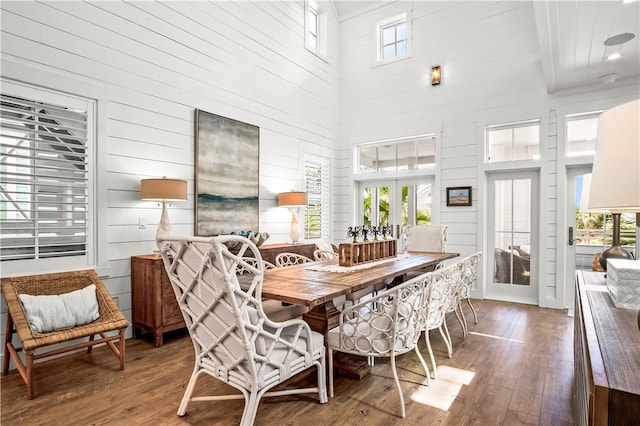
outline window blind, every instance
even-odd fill
[[[305,213],[305,239],[314,239],[329,238],[329,167],[321,161],[305,160],[304,166],[305,174],[305,186],[308,196],[308,202]]]
[[[87,111],[1,94],[0,119],[0,223],[2,227],[0,234],[0,260],[38,259],[67,256],[79,256],[87,254],[88,201]]]

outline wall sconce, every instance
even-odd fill
[[[599,120],[588,208],[593,209],[601,209],[611,212],[613,216],[613,238],[612,247],[604,251],[600,258],[600,265],[606,271],[608,258],[632,259],[632,255],[620,247],[620,217],[622,212],[640,212],[640,173],[638,163],[640,156],[640,99],[613,108],[601,114]]]
[[[299,206],[306,206],[308,202],[308,197],[306,192],[291,191],[278,194],[278,207],[291,207],[292,213],[290,228],[290,236],[293,243],[297,243],[299,240],[299,228],[296,213],[296,208]]]
[[[167,200],[187,200],[187,183],[185,180],[173,179],[168,179],[166,176],[160,179],[142,179],[140,185],[141,200],[151,200],[162,201],[162,212],[160,221],[156,233],[156,239],[161,236],[171,234],[171,225],[168,217],[167,208]]]
[[[441,81],[441,70],[440,66],[433,66],[431,70],[431,82],[432,86],[439,85]]]

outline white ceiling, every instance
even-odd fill
[[[626,4],[621,0],[532,0],[541,52],[543,70],[548,93],[585,86],[611,84],[611,78],[617,82],[640,78],[640,2],[636,0]],[[331,0],[339,22],[378,8],[396,1],[367,1]],[[633,39],[620,45],[605,47],[604,42],[610,37],[624,33],[631,33],[635,35]],[[606,58],[614,52],[621,53],[622,57],[612,62]],[[605,82],[607,74],[609,82]]]

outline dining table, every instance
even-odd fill
[[[337,259],[311,262],[285,267],[265,270],[262,291],[262,297],[287,303],[306,306],[310,310],[302,316],[312,330],[325,334],[339,323],[339,312],[334,303],[334,299],[385,282],[402,282],[410,271],[434,269],[439,263],[459,256],[459,253],[441,252],[408,252],[394,257],[354,266],[340,266]]]

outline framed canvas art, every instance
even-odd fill
[[[258,231],[259,221],[259,127],[196,109],[195,126],[195,188],[197,196],[195,214],[195,235],[200,236],[210,236],[230,233],[234,231],[245,230]]]
[[[447,187],[446,192],[446,206],[472,206],[472,186],[466,186],[464,187]]]

